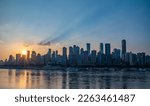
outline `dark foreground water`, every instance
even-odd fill
[[[0,69],[0,88],[38,88],[43,89],[41,88],[48,89],[97,89],[114,89],[119,88],[140,89],[145,89],[149,88],[150,90],[150,69],[113,69],[115,68],[107,69],[91,69],[93,68],[88,69],[68,68],[64,70],[36,70],[16,69]]]

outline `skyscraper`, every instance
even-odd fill
[[[124,38],[122,41],[122,59],[124,63],[125,61],[126,49],[126,40]]]
[[[122,54],[125,54],[126,52],[126,40],[124,38],[122,41]]]
[[[91,63],[92,65],[96,65],[96,50],[92,50],[91,53]]]
[[[21,54],[16,54],[16,63],[18,64],[20,62],[21,58]]]
[[[80,51],[81,51],[81,54],[83,54],[84,50],[82,47]]]
[[[65,65],[66,65],[67,61],[67,48],[65,47],[63,47],[63,48],[62,52],[63,50],[62,57],[62,64]]]
[[[48,49],[47,56],[48,54],[48,60],[52,59],[51,58],[51,49]]]
[[[27,54],[27,60],[31,59],[30,58],[30,51],[28,49]]]
[[[104,53],[103,50],[103,43],[100,43],[100,53],[103,54]]]
[[[113,65],[119,65],[120,61],[120,49],[115,48],[112,53]]]
[[[87,43],[86,46],[88,54],[89,56],[90,52],[90,43]]]
[[[31,58],[32,62],[36,62],[36,52],[34,51],[32,51]]]
[[[63,51],[62,55],[65,56],[67,55],[67,48],[65,47],[63,47]]]
[[[105,53],[106,55],[110,55],[110,43],[106,43],[105,46]]]
[[[111,43],[106,43],[105,46],[105,51],[106,61],[106,65],[110,65],[111,61],[111,56],[110,49],[111,51],[110,44]]]
[[[52,64],[54,64],[56,63],[56,52],[54,50],[52,53],[52,62],[51,60]]]
[[[73,49],[70,45],[69,50],[69,55],[73,55]]]
[[[71,45],[69,48],[69,64],[72,65],[73,63],[73,47]]]

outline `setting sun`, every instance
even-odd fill
[[[27,55],[27,51],[25,50],[23,50],[22,53],[22,55]]]

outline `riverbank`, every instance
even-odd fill
[[[137,66],[108,66],[110,67],[106,66],[100,66],[102,67],[98,66],[93,66],[95,67],[91,66],[0,66],[0,69],[23,69],[38,70],[73,70],[71,69],[77,70],[75,69],[84,70],[88,70],[92,69],[99,70],[99,69],[106,70],[118,70],[125,69],[138,70],[136,69],[140,70],[138,69],[150,70],[150,67],[145,67],[141,66],[143,67]]]

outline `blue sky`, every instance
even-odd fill
[[[150,0],[0,0],[0,49],[3,49],[4,45],[12,45],[13,43],[17,43],[30,45],[33,50],[32,45],[37,45],[42,42],[52,42],[52,45],[63,46],[67,46],[75,44],[85,47],[85,43],[90,42],[95,50],[97,49],[100,42],[109,42],[112,44],[112,48],[116,47],[119,48],[121,47],[121,40],[126,38],[127,42],[128,51],[132,50],[134,52],[143,51],[150,54],[150,50],[149,48],[150,44],[149,39],[150,41]]]

